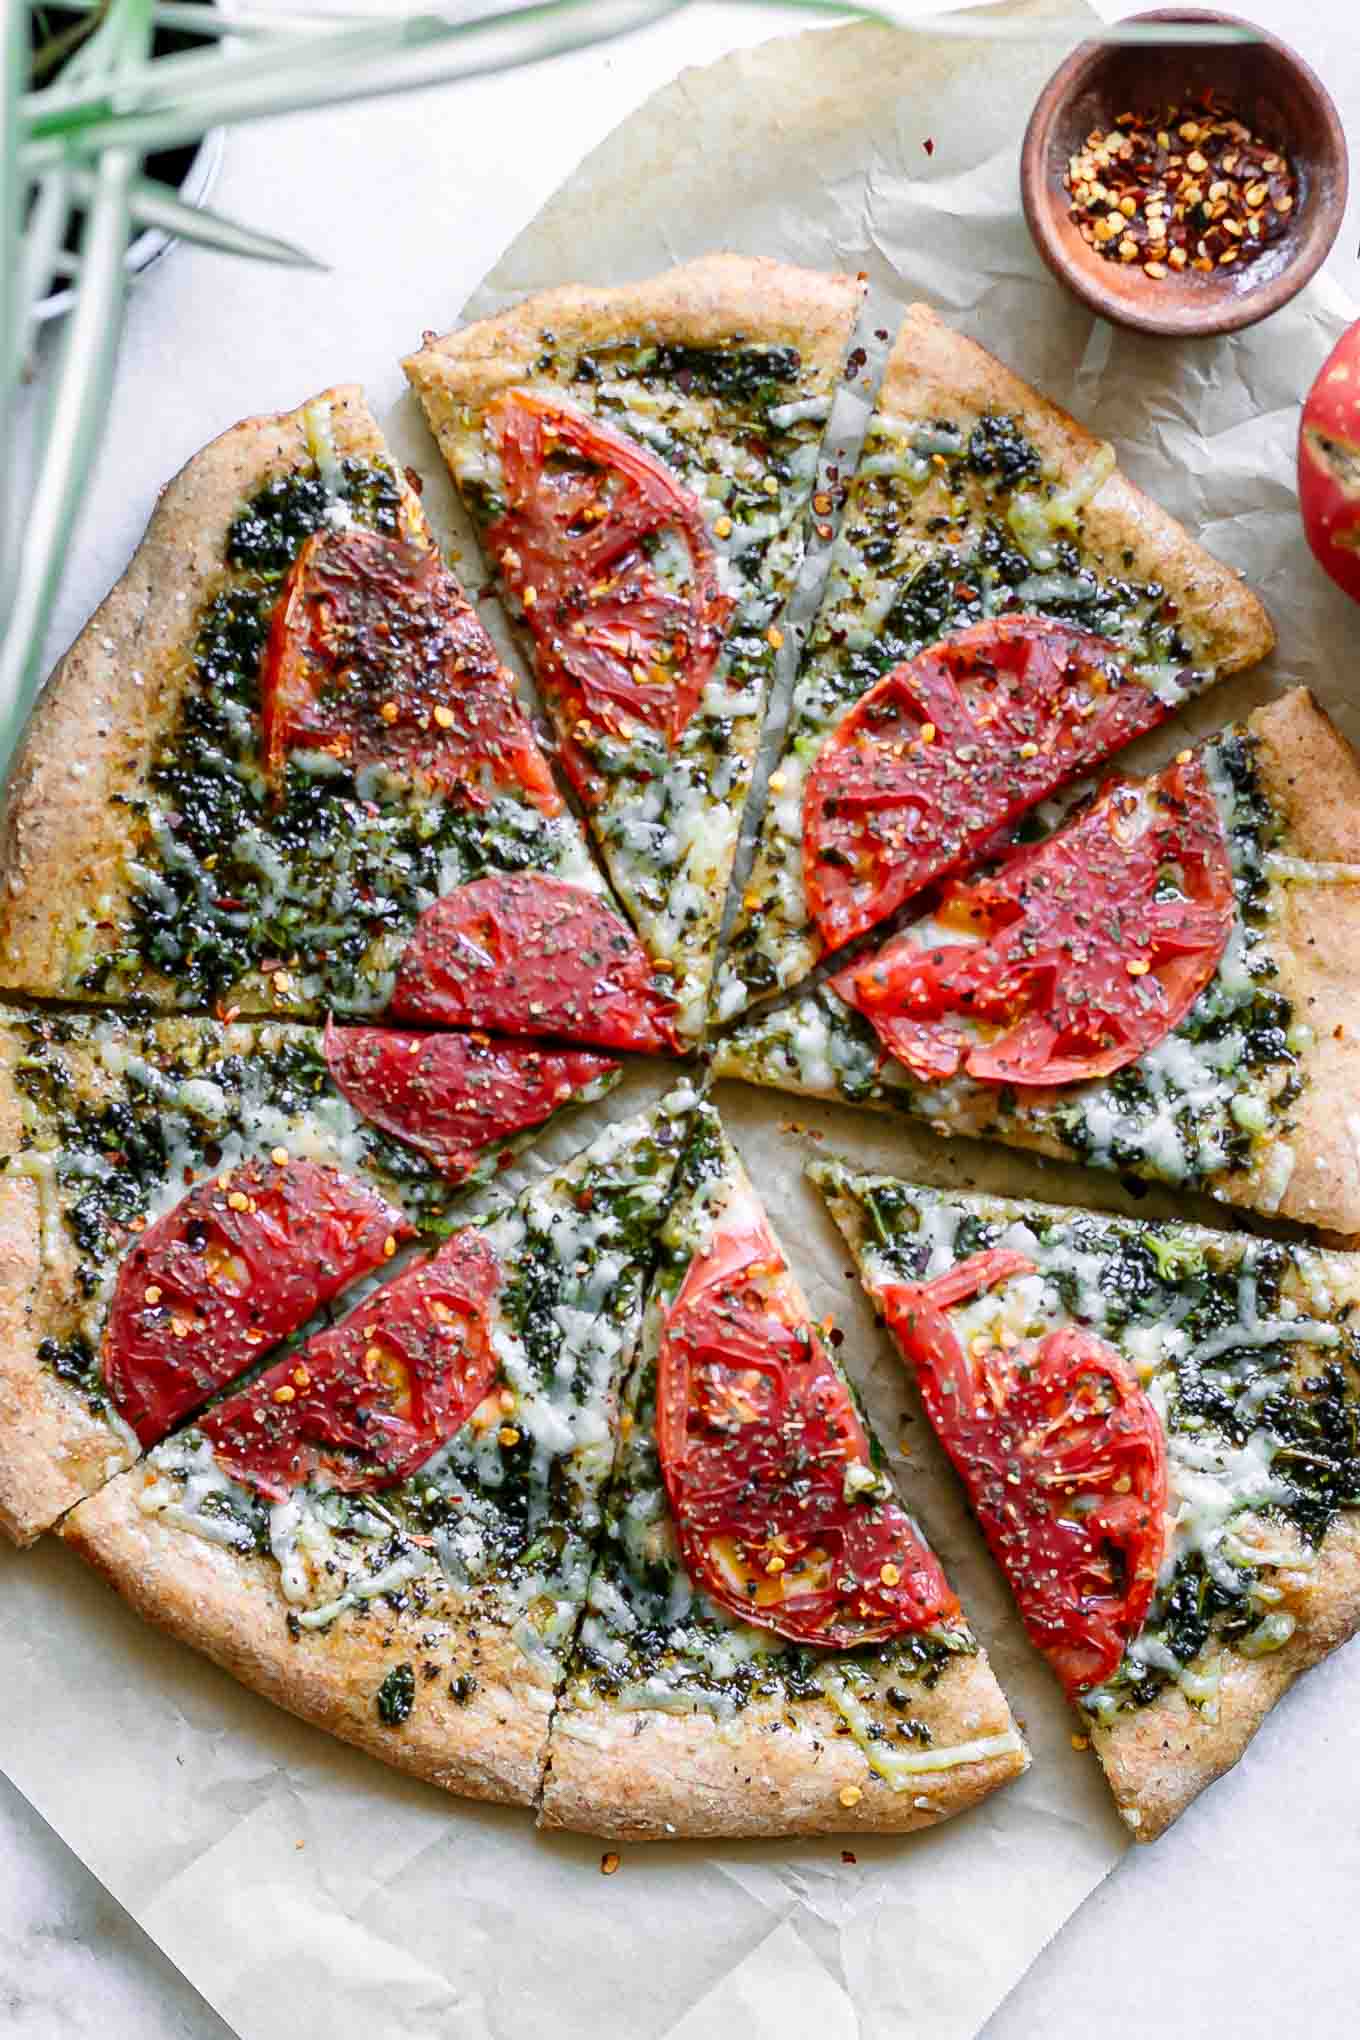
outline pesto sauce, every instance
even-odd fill
[[[499,794],[484,812],[401,774],[370,768],[357,774],[329,756],[297,754],[288,762],[281,797],[266,783],[260,755],[261,664],[285,578],[305,538],[334,520],[338,502],[312,468],[271,479],[240,511],[226,538],[227,579],[197,619],[191,675],[174,728],[154,755],[147,797],[129,801],[135,831],[130,908],[121,946],[98,958],[80,981],[85,992],[122,998],[136,993],[148,971],[169,978],[181,1006],[216,1005],[257,972],[273,978],[274,1004],[364,1012],[385,1004],[397,952],[420,912],[451,885],[492,870],[515,871],[551,866],[558,848],[554,830],[532,806]],[[400,537],[401,483],[384,463],[347,459],[340,464],[339,498],[349,519],[388,536]]]

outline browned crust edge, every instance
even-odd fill
[[[470,1605],[341,1616],[327,1628],[290,1636],[277,1567],[270,1558],[239,1556],[144,1513],[137,1503],[145,1472],[136,1467],[70,1512],[59,1532],[143,1618],[206,1655],[238,1680],[290,1712],[383,1760],[446,1790],[484,1799],[531,1805],[539,1787],[554,1689],[550,1676],[536,1670],[503,1629],[477,1617]],[[377,1716],[376,1695],[386,1674],[405,1661],[414,1667],[416,1701],[407,1722],[389,1727]],[[477,1683],[467,1704],[458,1704],[449,1691],[451,1677],[470,1672]],[[438,1676],[426,1679],[425,1664],[438,1664]]]
[[[243,420],[195,455],[163,491],[143,539],[124,574],[48,678],[35,706],[9,777],[0,817],[0,983],[18,996],[81,996],[75,944],[81,924],[117,923],[126,906],[128,887],[121,868],[128,843],[116,800],[139,794],[157,735],[171,725],[189,675],[188,630],[224,572],[224,533],[242,503],[268,476],[308,456],[305,415],[310,404],[329,403],[333,438],[340,454],[372,455],[386,449],[358,388],[340,385],[290,412]],[[173,985],[150,974],[139,990],[161,1007],[176,1005]]]
[[[1178,625],[1198,662],[1212,666],[1217,678],[1242,670],[1266,656],[1277,640],[1265,607],[1234,572],[1203,550],[1176,520],[1115,469],[1085,507],[1082,516],[1082,550],[1092,566],[1110,575],[1162,583],[1179,608]],[[886,369],[878,401],[880,410],[902,409],[908,416],[977,417],[990,408],[1021,415],[1025,431],[1052,471],[1069,478],[1085,467],[1102,443],[1048,398],[1030,386],[979,345],[956,332],[924,304],[908,307]]]
[[[543,349],[545,330],[582,348],[634,335],[641,341],[715,345],[738,337],[759,342],[793,344],[828,383],[839,368],[864,288],[858,279],[730,253],[713,253],[645,280],[610,288],[568,285],[544,291],[497,315],[442,336],[427,334],[422,348],[404,361],[404,370],[423,402],[437,395],[456,403],[483,403],[518,379]]]

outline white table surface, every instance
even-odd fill
[[[157,485],[206,439],[247,410],[290,406],[326,378],[364,380],[380,409],[398,395],[397,353],[429,322],[447,323],[495,258],[585,151],[676,70],[805,22],[791,9],[758,14],[734,6],[699,5],[636,37],[544,68],[345,112],[271,124],[232,135],[214,204],[303,243],[333,265],[328,276],[298,277],[177,250],[136,289],[100,473],[72,542],[52,650],[69,640],[131,553]],[[1357,1675],[1345,1656],[1320,1669],[1264,1729],[1242,1771],[1193,1808],[1168,1845],[1132,1854],[1079,1911],[988,2025],[986,2040],[1175,2040],[1225,2027],[1238,2040],[1288,2040],[1356,2031],[1360,1944],[1352,1929],[1354,1894],[1340,1893],[1331,1867],[1343,1839],[1326,1780],[1360,1764]],[[228,2040],[229,2029],[0,1773],[0,2034],[7,2040]],[[1250,0],[1252,17],[1289,38],[1319,69],[1360,142],[1360,6],[1349,0]],[[1360,195],[1354,198],[1332,267],[1360,302]]]

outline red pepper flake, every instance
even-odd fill
[[[934,156],[935,148],[935,142],[933,137],[928,137],[923,140],[923,148],[928,157]]]
[[[1188,272],[1204,273],[1250,260],[1288,231],[1298,199],[1297,178],[1289,158],[1277,144],[1254,133],[1210,90],[1194,104],[1119,114],[1111,130],[1093,129],[1068,163],[1064,184],[1072,199],[1068,214],[1085,241],[1107,260],[1128,264],[1137,261],[1153,281]]]

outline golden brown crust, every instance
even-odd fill
[[[1301,1059],[1306,1085],[1291,1115],[1293,1168],[1277,1207],[1256,1193],[1240,1200],[1340,1235],[1360,1234],[1360,758],[1307,690],[1297,689],[1248,716],[1248,727],[1258,742],[1257,764],[1261,790],[1284,823],[1281,853],[1325,869],[1316,875],[1301,874],[1284,880],[1269,946],[1279,965],[1279,988],[1313,1036]],[[1336,866],[1351,868],[1353,878],[1336,873]]]
[[[117,945],[131,890],[123,863],[129,846],[123,801],[143,794],[157,738],[172,725],[191,671],[188,654],[195,619],[223,576],[225,534],[242,503],[270,477],[310,459],[304,405],[293,412],[242,421],[197,454],[165,489],[128,569],[46,681],[12,768],[0,817],[0,986],[22,995],[82,997],[80,978],[95,957]],[[332,436],[340,456],[377,454],[384,444],[357,388],[339,386],[310,401],[330,404]],[[172,986],[149,971],[137,990],[160,1006],[176,1004]],[[258,1010],[275,1010],[278,1000],[262,997]]]
[[[829,1702],[750,1702],[727,1723],[708,1714],[561,1707],[554,1723],[540,1822],[622,1840],[771,1836],[844,1832],[904,1832],[936,1824],[976,1803],[1024,1771],[1029,1757],[1018,1737],[1009,1753],[919,1775],[900,1791],[875,1774]],[[933,1692],[913,1692],[912,1713],[933,1728],[932,1751],[943,1751],[966,1741],[1015,1733],[1009,1709],[982,1652],[951,1663]],[[862,1795],[847,1807],[839,1795],[852,1787]]]
[[[0,1530],[17,1545],[29,1543],[62,1513],[135,1458],[135,1442],[93,1412],[77,1389],[64,1383],[38,1356],[42,1340],[69,1336],[75,1316],[75,1252],[66,1226],[43,1220],[52,1189],[38,1176],[21,1173],[19,1151],[23,1120],[15,1067],[24,1046],[5,1015],[0,1014],[0,1153],[12,1158],[0,1177]]]
[[[553,1697],[553,1681],[518,1649],[505,1630],[459,1602],[452,1590],[420,1610],[394,1614],[375,1603],[363,1617],[349,1610],[324,1629],[290,1633],[278,1567],[271,1558],[240,1556],[143,1512],[136,1499],[146,1476],[136,1467],[70,1513],[59,1533],[110,1582],[140,1615],[205,1654],[245,1684],[291,1712],[399,1768],[455,1793],[521,1804],[532,1803],[538,1789]],[[378,1715],[376,1697],[386,1675],[403,1662],[411,1665],[415,1682],[414,1706],[406,1722],[389,1726]],[[451,1679],[471,1674],[474,1689],[463,1704],[450,1692]]]
[[[1146,1707],[1121,1714],[1110,1729],[1095,1728],[1092,1741],[1123,1815],[1136,1841],[1155,1841],[1204,1789],[1236,1763],[1267,1714],[1299,1676],[1360,1630],[1360,1524],[1345,1516],[1327,1533],[1314,1572],[1289,1575],[1293,1583],[1283,1602],[1299,1623],[1287,1644],[1269,1656],[1253,1659],[1225,1650],[1215,1720],[1210,1721],[1173,1686]]]
[[[1160,582],[1179,608],[1178,625],[1196,664],[1210,667],[1217,679],[1256,663],[1274,647],[1275,634],[1265,609],[1236,573],[1207,554],[1174,519],[1115,469],[1085,506],[1081,518],[1081,549],[1084,563],[1107,577]],[[970,425],[989,408],[1020,416],[1024,432],[1043,456],[1047,476],[1069,482],[1086,468],[1102,442],[981,347],[956,332],[923,304],[909,307],[893,347],[879,397],[879,410],[912,418],[940,418]]]
[[[485,404],[500,390],[523,378],[543,349],[545,331],[583,351],[625,336],[649,343],[677,342],[693,346],[716,345],[739,337],[760,344],[797,345],[805,363],[829,381],[839,367],[864,288],[856,278],[801,269],[767,259],[720,253],[702,257],[647,280],[610,288],[569,285],[545,291],[500,314],[444,336],[426,335],[423,347],[402,364],[437,432],[439,410],[447,404]]]

